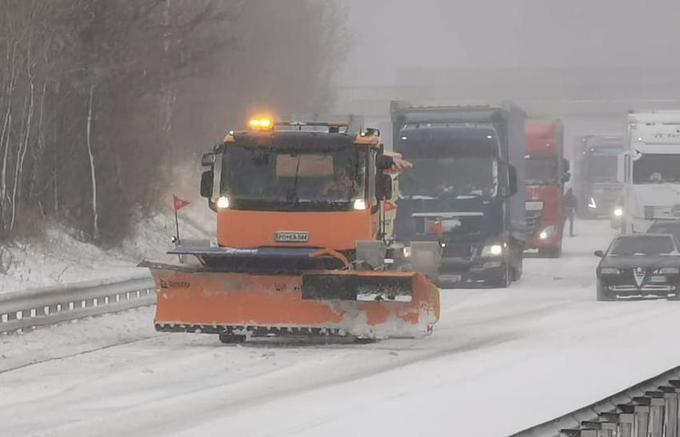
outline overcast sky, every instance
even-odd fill
[[[351,85],[374,84],[392,84],[398,67],[411,66],[438,67],[475,67],[502,66],[506,67],[537,66],[633,66],[637,65],[680,66],[680,0],[380,0],[340,0],[348,4],[353,47],[345,70],[340,76],[341,83]]]

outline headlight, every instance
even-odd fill
[[[411,257],[412,251],[410,246],[405,246],[407,247],[403,247],[403,255],[406,259],[407,258]]]
[[[222,196],[218,198],[217,203],[217,208],[222,209],[228,209],[230,205],[230,201],[229,198],[225,196]]]
[[[354,210],[366,210],[367,206],[365,200],[363,199],[355,199],[353,203],[353,206]]]
[[[491,244],[493,245],[488,245],[484,246],[484,247],[481,254],[482,257],[495,257],[499,256],[503,254],[503,246],[499,244]]]
[[[612,267],[604,267],[600,268],[600,274],[611,275],[617,275],[621,273],[621,272],[618,268]]]
[[[596,209],[597,208],[597,204],[594,198],[595,197],[590,197],[588,204],[588,207],[592,209]]]
[[[616,217],[622,217],[623,215],[623,209],[620,207],[616,207],[613,211],[613,215]]]
[[[680,268],[676,267],[663,267],[658,269],[657,269],[652,273],[655,274],[663,275],[674,274],[680,274]]]
[[[539,233],[539,237],[541,240],[545,240],[553,236],[555,232],[555,227],[556,226],[552,225],[544,229]]]

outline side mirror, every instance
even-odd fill
[[[211,169],[203,172],[201,177],[200,194],[202,197],[210,199],[213,195],[213,185],[214,173]]]
[[[506,193],[506,197],[510,197],[518,192],[518,180],[517,171],[515,167],[511,165],[508,165],[508,189]]]
[[[567,173],[569,173],[571,169],[570,166],[570,161],[567,159],[562,158],[564,159],[562,159],[564,171]]]
[[[392,157],[381,154],[376,157],[376,168],[379,170],[387,170],[393,167],[394,163],[394,159]]]
[[[376,179],[376,197],[380,200],[384,200],[391,199],[393,195],[393,183],[391,175],[386,175],[378,175]]]
[[[565,172],[562,177],[562,182],[565,183],[569,182],[571,179],[571,173],[569,172]]]
[[[604,252],[601,250],[596,250],[594,253],[595,256],[600,258],[604,258]]]
[[[201,164],[204,167],[213,167],[215,162],[216,157],[214,153],[206,153],[202,155]]]

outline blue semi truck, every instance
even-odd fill
[[[492,106],[415,107],[398,102],[391,102],[390,109],[393,128],[393,149],[414,164],[413,168],[401,177],[395,231],[397,239],[404,241],[438,240],[442,249],[439,276],[440,285],[448,287],[482,285],[505,288],[521,277],[524,251],[528,238],[523,172],[526,152],[524,126],[526,115],[520,108],[511,104]]]

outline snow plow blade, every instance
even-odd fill
[[[366,338],[413,337],[429,334],[439,318],[439,290],[421,273],[346,271],[318,271],[295,275],[264,275],[248,273],[219,272],[175,266],[146,263],[143,266],[150,268],[158,290],[155,326],[158,331],[220,333],[256,336],[277,335],[334,335]]]

